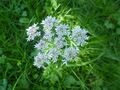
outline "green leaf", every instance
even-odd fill
[[[117,34],[120,35],[120,28],[117,28],[116,31]]]
[[[120,18],[118,18],[118,20],[117,24],[120,25]]]
[[[7,63],[7,69],[12,69],[14,67],[9,63]]]
[[[61,73],[60,69],[55,65],[53,64],[49,64],[51,65],[48,65],[45,69],[43,73],[43,77],[46,79],[50,80],[53,85],[56,81],[59,81],[59,74],[57,73]]]
[[[1,81],[0,79],[0,90],[6,90],[7,88],[7,80],[6,79],[2,79]]]
[[[109,21],[105,21],[105,24],[103,25],[105,25],[107,29],[114,29],[115,25],[114,27],[114,24],[110,23]]]
[[[27,12],[25,11],[23,11],[22,16],[25,16],[23,17],[27,16]]]
[[[57,6],[57,1],[55,0],[51,0],[52,5],[54,9],[57,9],[58,5]]]
[[[77,82],[73,76],[71,75],[70,75],[66,77],[64,81],[64,85],[66,86],[70,86],[75,84]]]
[[[0,55],[2,55],[3,51],[1,47],[0,50]]]
[[[39,50],[35,49],[37,50],[34,50],[31,54],[32,57],[36,56],[38,54]]]
[[[29,19],[24,17],[23,17],[19,19],[19,22],[22,23],[29,23]]]
[[[24,74],[19,81],[20,86],[27,89],[29,86],[29,84]]]
[[[36,79],[40,76],[38,74],[34,74],[33,77],[35,79]]]
[[[4,64],[5,62],[6,56],[2,55],[0,58],[0,64]]]

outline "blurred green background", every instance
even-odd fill
[[[120,90],[120,0],[0,0],[0,90]],[[51,15],[61,19],[66,22],[72,26],[75,25],[79,25],[84,28],[88,30],[90,34],[90,38],[87,45],[82,48],[80,58],[81,65],[77,65],[68,67],[57,67],[53,65],[48,66],[46,70],[40,69],[40,70],[36,68],[32,65],[33,61],[33,54],[31,53],[34,49],[33,46],[34,42],[28,43],[26,40],[26,29],[32,24],[38,22],[40,23],[42,19],[49,15]]]

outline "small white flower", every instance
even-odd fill
[[[45,43],[47,42],[41,39],[36,45],[35,43],[35,48],[39,50],[43,50],[48,47],[47,43]]]
[[[63,24],[59,24],[61,25],[56,26],[55,31],[56,29],[56,33],[58,36],[58,37],[62,36],[61,37],[64,35],[69,35],[68,27],[69,29],[68,25]]]
[[[48,53],[48,58],[53,60],[53,62],[56,62],[58,58],[58,57],[61,53],[60,52],[57,48],[51,48]]]
[[[38,53],[38,55],[34,57],[34,64],[32,64],[38,68],[44,67],[44,63],[47,63],[48,62],[47,59],[46,55],[42,53]]]
[[[48,30],[48,31],[52,29],[54,24],[55,23],[59,21],[54,17],[50,16],[48,16],[44,19],[46,20],[43,20],[41,24],[43,25],[44,30]]]
[[[70,48],[65,48],[64,52],[64,56],[62,57],[66,58],[62,61],[65,63],[66,63],[71,60],[77,57],[78,51],[75,47],[68,47]]]
[[[50,31],[46,31],[43,37],[43,39],[50,41],[51,41],[54,34]]]
[[[40,28],[36,25],[38,24],[34,24],[31,26],[27,29],[26,28],[27,32],[27,37],[28,35],[27,41],[28,41],[35,40],[33,39],[37,36],[40,36],[40,32],[36,31]]]
[[[87,41],[89,37],[87,35],[88,32],[84,29],[82,29],[78,26],[76,26],[72,31],[72,37],[71,35],[72,40],[76,42],[77,45],[79,45],[83,46],[86,42],[86,39]]]
[[[67,45],[67,43],[64,37],[56,37],[54,41],[55,46],[58,48],[62,48]]]

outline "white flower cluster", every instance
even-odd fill
[[[61,62],[63,64],[67,64],[68,62],[75,61],[78,56],[79,50],[79,46],[83,46],[89,38],[87,34],[88,32],[84,29],[83,29],[78,26],[75,26],[72,30],[68,25],[64,24],[60,24],[62,23],[54,17],[50,16],[47,16],[45,20],[42,21],[43,29],[44,33],[43,37],[33,46],[40,52],[34,57],[34,66],[39,67],[37,68],[45,67],[46,64]],[[36,38],[34,37],[40,36],[40,32],[38,31],[39,27],[38,28],[37,24],[34,24],[27,29],[26,28],[28,37],[27,39],[28,41],[33,40]]]
[[[87,35],[88,32],[84,29],[81,29],[80,26],[77,26],[73,28],[72,32],[72,36],[71,37],[74,42],[76,42],[77,45],[79,45],[83,46],[86,42],[86,39],[87,41],[89,37]]]
[[[40,32],[38,32],[39,26],[38,28],[37,24],[34,24],[27,29],[25,30],[27,30],[27,34],[28,36],[27,41],[28,41],[35,40],[33,39],[37,36],[40,36]]]

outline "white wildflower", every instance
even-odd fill
[[[62,61],[65,63],[66,63],[71,60],[76,58],[78,53],[78,50],[74,47],[68,47],[70,48],[65,48],[64,53],[64,58],[66,58]]]
[[[45,43],[47,42],[41,39],[36,45],[35,43],[35,48],[39,50],[43,50],[48,47],[47,43]]]
[[[53,48],[49,50],[48,54],[48,58],[53,60],[53,62],[56,62],[58,58],[58,57],[61,53],[60,52],[57,48]]]
[[[86,42],[86,39],[87,41],[89,37],[87,35],[88,32],[84,29],[82,29],[78,26],[76,26],[72,31],[72,37],[71,35],[72,40],[76,42],[77,45],[79,45],[83,46]]]
[[[41,24],[43,25],[44,30],[47,30],[48,31],[52,29],[54,24],[55,23],[59,21],[54,17],[50,16],[48,16],[44,19],[46,20],[43,20]]]
[[[58,48],[62,48],[67,45],[67,43],[64,37],[60,38],[62,37],[56,37],[54,41],[55,46]]]
[[[50,41],[51,41],[54,34],[50,31],[46,31],[43,37],[43,39]]]
[[[27,37],[28,35],[27,41],[28,41],[35,40],[33,39],[37,36],[40,36],[40,32],[36,31],[40,28],[36,25],[38,24],[34,24],[31,26],[27,29],[26,28],[27,32]]]
[[[34,45],[34,49],[35,47],[39,52],[38,51],[37,56],[34,57],[34,66],[36,66],[38,68],[45,67],[45,64],[50,64],[51,62],[55,63],[59,61],[57,60],[60,59],[63,65],[64,64],[68,64],[69,62],[78,60],[79,48],[78,46],[82,46],[87,42],[88,38],[89,38],[87,34],[88,32],[84,29],[83,29],[78,26],[74,27],[71,32],[70,29],[70,27],[66,24],[61,24],[56,18],[51,16],[47,16],[42,22],[44,34],[42,38]],[[27,29],[26,28],[27,32],[27,36],[28,36],[27,40],[29,41],[34,40],[34,39],[36,36],[40,36],[39,27],[38,28],[37,24],[34,24]]]
[[[47,59],[46,55],[42,53],[38,53],[38,55],[34,57],[34,64],[33,65],[39,68],[42,67],[44,67],[44,63],[47,63],[48,62]]]
[[[62,36],[61,37],[64,35],[69,35],[68,27],[69,29],[68,25],[63,24],[59,24],[61,25],[56,26],[55,31],[56,29],[56,33],[58,36],[58,37]]]

